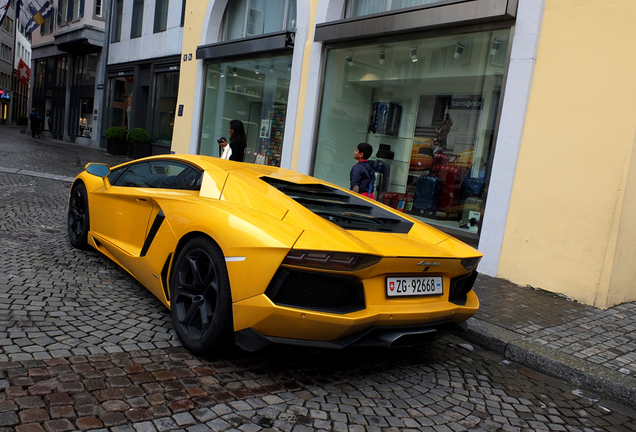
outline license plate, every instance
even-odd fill
[[[404,296],[443,295],[442,277],[387,277],[387,296],[391,297]]]

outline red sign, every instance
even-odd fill
[[[18,78],[23,85],[27,85],[28,82],[30,77],[31,71],[31,70],[27,65],[22,59],[20,59],[18,69]]]

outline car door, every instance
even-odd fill
[[[126,255],[138,256],[142,248],[153,206],[153,188],[150,183],[155,178],[150,162],[142,162],[128,165],[120,172],[112,172],[108,179],[114,179],[110,188],[102,188],[94,192],[91,207],[91,230],[105,241],[115,246]]]

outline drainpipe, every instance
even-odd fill
[[[107,71],[110,40],[113,3],[117,0],[103,0],[106,4],[105,27],[104,38],[105,36],[104,46],[102,53],[102,67],[98,69],[96,79],[96,92],[102,91],[101,106],[100,112],[98,112],[98,121],[101,126],[96,132],[97,134],[97,143],[100,148],[106,148],[106,143],[104,134],[107,127],[106,121],[107,119],[107,106],[108,102],[106,93],[107,89]],[[97,86],[101,83],[102,87],[100,91]]]

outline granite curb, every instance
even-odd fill
[[[467,340],[485,348],[499,353],[506,359],[528,367],[542,373],[568,382],[617,400],[636,409],[636,378],[613,371],[585,360],[579,359],[570,355],[565,355],[554,349],[546,347],[534,341],[529,340],[518,334],[496,325],[476,318],[471,318],[468,322]]]

